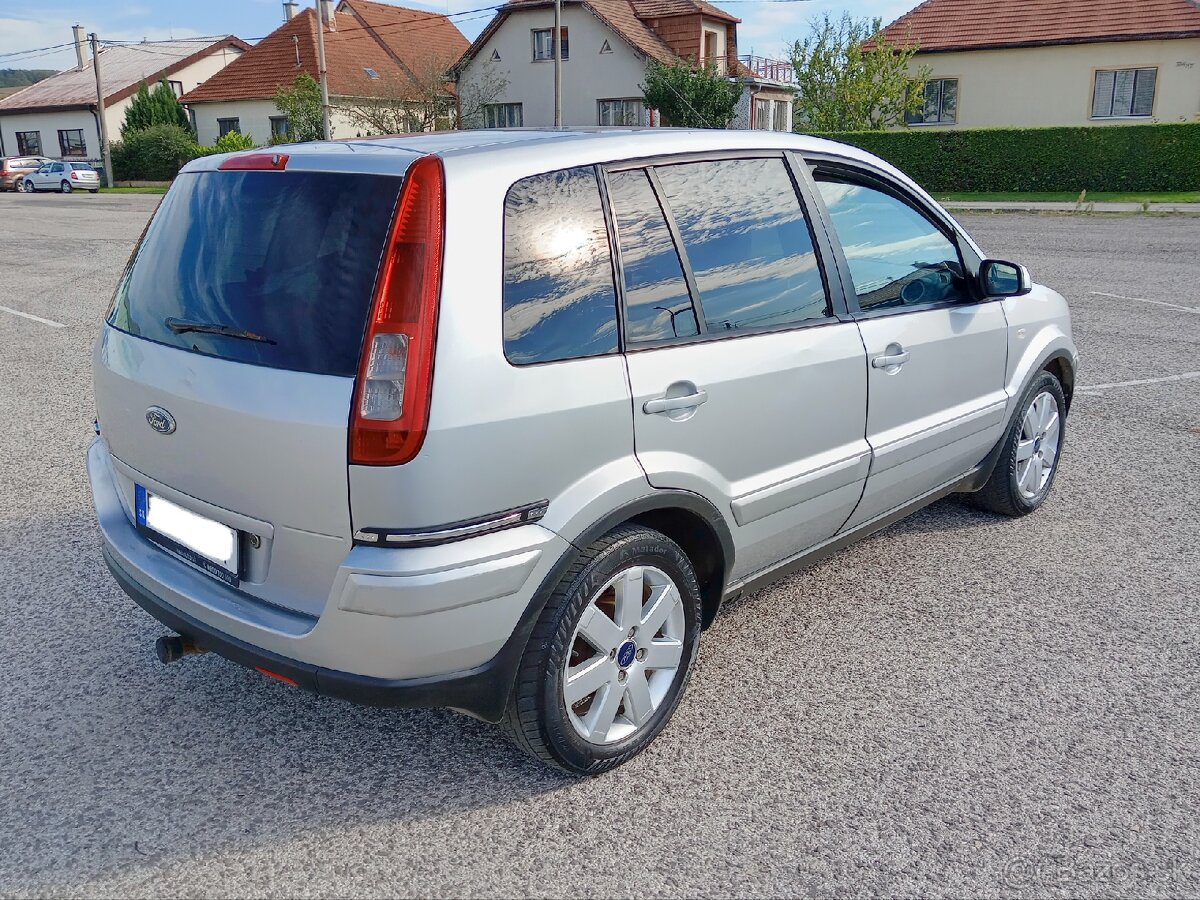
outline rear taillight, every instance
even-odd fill
[[[74,171],[72,171],[69,177],[73,180],[78,180],[78,173]]]
[[[351,420],[350,439],[350,461],[355,464],[392,465],[406,463],[416,456],[425,438],[430,407],[444,237],[444,174],[439,158],[427,155],[414,162],[408,171],[395,216],[366,331]]]

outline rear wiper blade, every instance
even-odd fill
[[[177,334],[186,333],[200,333],[211,334],[269,344],[277,344],[274,340],[250,331],[217,323],[195,322],[169,317],[164,320],[164,324],[173,332]]]

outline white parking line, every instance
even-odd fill
[[[8,307],[0,304],[0,311],[6,312],[21,317],[36,321],[52,327],[59,328],[67,327],[65,323],[58,322]]]
[[[1089,295],[1099,296],[1158,305],[1177,310],[1196,314],[1200,314],[1200,309],[1172,303],[1164,301],[1142,298],[1103,292],[1089,291]]]
[[[1200,378],[1200,372],[1189,372],[1175,375],[1144,379],[1094,385],[1084,385],[1079,387],[1077,392],[1087,393],[1104,389],[1137,386],[1190,380]]]

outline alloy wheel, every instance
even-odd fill
[[[1015,476],[1018,490],[1026,500],[1034,500],[1045,491],[1054,472],[1058,457],[1061,438],[1061,424],[1058,405],[1054,396],[1049,391],[1043,391],[1034,398],[1025,414],[1017,448]]]
[[[563,677],[563,696],[570,721],[580,736],[594,745],[610,744],[628,738],[647,724],[667,696],[680,670],[685,638],[685,607],[677,585],[664,571],[651,566],[633,566],[614,575],[585,607],[575,630]]]

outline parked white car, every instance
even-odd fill
[[[25,192],[30,193],[40,191],[58,191],[62,193],[70,193],[76,189],[87,190],[92,193],[98,193],[100,186],[100,178],[98,172],[89,163],[57,161],[47,163],[25,177],[24,186]]]

